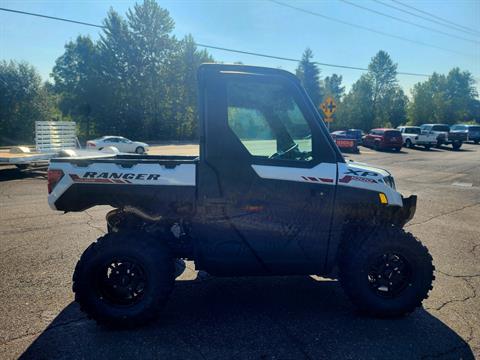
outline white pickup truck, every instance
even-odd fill
[[[437,138],[436,134],[431,133],[424,131],[422,131],[420,127],[416,126],[400,126],[396,128],[401,132],[404,146],[411,148],[415,147],[415,145],[419,145],[423,147],[428,150],[433,146],[437,145]]]

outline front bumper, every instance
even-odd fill
[[[396,209],[392,215],[392,222],[399,227],[403,227],[407,223],[413,218],[416,211],[417,197],[416,195],[412,195],[407,198],[402,198],[403,206]]]

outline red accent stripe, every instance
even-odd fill
[[[322,182],[331,183],[333,183],[333,179],[327,178],[319,178]]]

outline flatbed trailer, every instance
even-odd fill
[[[49,160],[57,155],[57,153],[40,153],[36,152],[20,153],[0,152],[0,165],[16,165],[18,166],[25,165],[45,164]]]
[[[79,144],[76,135],[76,126],[75,122],[65,121],[35,121],[35,144],[33,152],[29,146],[15,146],[8,150],[0,151],[0,165],[15,165],[20,168],[25,168],[29,166],[37,166],[48,165],[48,161],[53,158],[58,156],[62,150],[75,149],[79,148]]]

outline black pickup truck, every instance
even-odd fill
[[[427,296],[432,286],[434,266],[428,250],[411,234],[401,228],[414,216],[417,196],[405,198],[396,190],[393,176],[386,170],[345,160],[329,134],[322,118],[295,76],[283,70],[237,65],[204,64],[199,69],[199,113],[200,157],[109,154],[95,157],[66,157],[52,160],[48,171],[49,203],[53,209],[67,212],[84,210],[96,205],[112,205],[115,209],[107,214],[108,233],[86,249],[76,267],[73,278],[73,290],[82,310],[100,323],[121,326],[139,325],[157,318],[175,283],[175,263],[183,259],[193,260],[196,268],[218,276],[290,275],[318,275],[338,278],[352,301],[363,311],[374,316],[399,316],[413,311]]]

